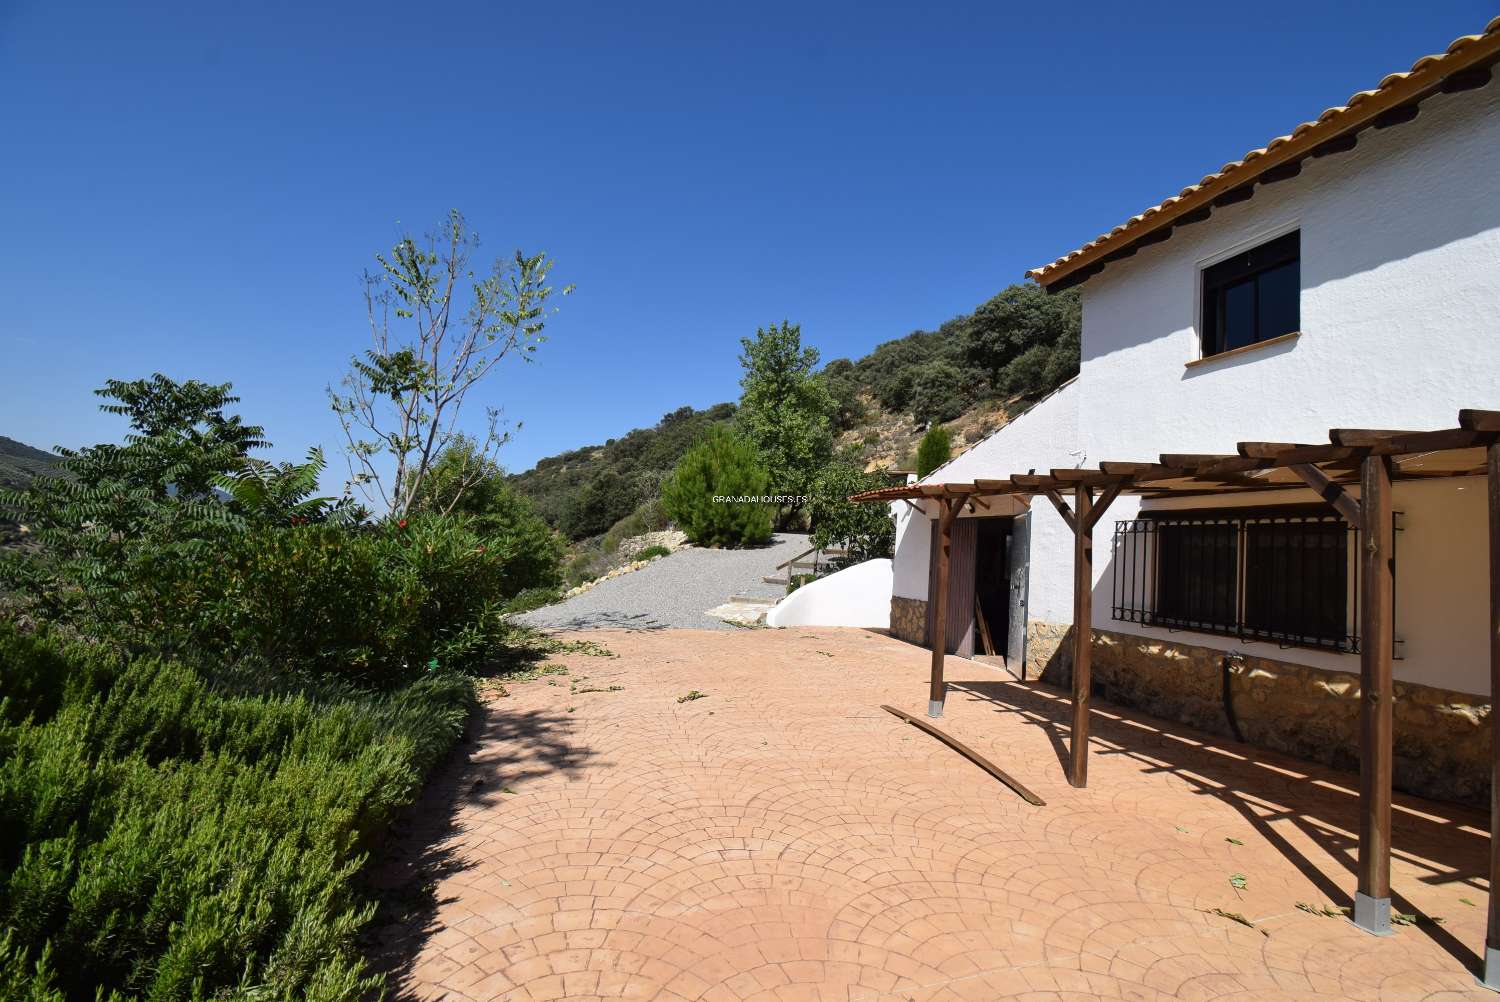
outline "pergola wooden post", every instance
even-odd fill
[[[1087,787],[1089,721],[1091,684],[1092,599],[1093,577],[1093,529],[1121,489],[1123,481],[1113,482],[1097,500],[1090,485],[1081,481],[1074,485],[1074,504],[1071,508],[1056,490],[1048,489],[1045,493],[1074,534],[1074,577],[1072,673],[1072,724],[1070,736],[1070,784],[1078,788]]]
[[[1361,496],[1357,501],[1316,464],[1293,464],[1288,467],[1359,531],[1362,587],[1358,612],[1361,674],[1359,836],[1354,924],[1375,935],[1391,934],[1390,875],[1394,689],[1392,685],[1394,524],[1391,503],[1392,455],[1374,452],[1359,457]],[[1358,441],[1363,433],[1345,430],[1333,433],[1336,438],[1350,443]]]
[[[937,718],[942,716],[945,702],[944,660],[946,655],[947,610],[949,593],[949,574],[951,550],[952,524],[963,499],[938,498],[940,509],[937,550],[932,556],[937,565],[937,576],[932,633],[929,639],[932,652],[928,716]]]
[[[1391,503],[1391,457],[1371,455],[1362,460],[1360,506],[1364,568],[1360,613],[1361,697],[1360,833],[1354,923],[1364,930],[1379,935],[1390,934],[1390,875],[1394,693],[1392,683],[1393,613],[1393,565],[1394,528]]]
[[[1490,893],[1482,984],[1500,991],[1500,887],[1496,884],[1500,875],[1500,807],[1500,713],[1496,712],[1496,698],[1500,691],[1500,441],[1487,447],[1487,465],[1490,639],[1491,741],[1491,786]],[[1495,430],[1500,430],[1500,414],[1490,414]]]

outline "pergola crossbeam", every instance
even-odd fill
[[[1459,412],[1459,419],[1460,427],[1466,430],[1500,433],[1500,411],[1495,410],[1465,409]]]
[[[1071,531],[1077,532],[1077,523],[1074,511],[1069,505],[1067,501],[1063,499],[1056,489],[1048,488],[1043,493],[1054,506]]]
[[[1347,492],[1344,487],[1331,479],[1322,469],[1310,464],[1300,464],[1290,467],[1308,486],[1334,508],[1353,526],[1361,526],[1362,514],[1360,502]]]

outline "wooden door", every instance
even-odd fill
[[[952,522],[945,652],[967,657],[973,654],[973,609],[975,598],[975,573],[977,530],[976,520],[971,518],[955,518]],[[931,530],[926,639],[930,649],[932,644],[937,584],[938,522],[933,520]]]

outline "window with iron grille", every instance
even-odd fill
[[[1358,650],[1357,614],[1359,581],[1358,532],[1336,514],[1305,508],[1153,513],[1116,523],[1112,553],[1113,595],[1112,617],[1119,621],[1351,652]]]

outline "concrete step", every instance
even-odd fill
[[[763,625],[767,612],[777,604],[779,599],[753,596],[734,596],[728,602],[707,611],[707,615],[726,621],[745,626]]]

